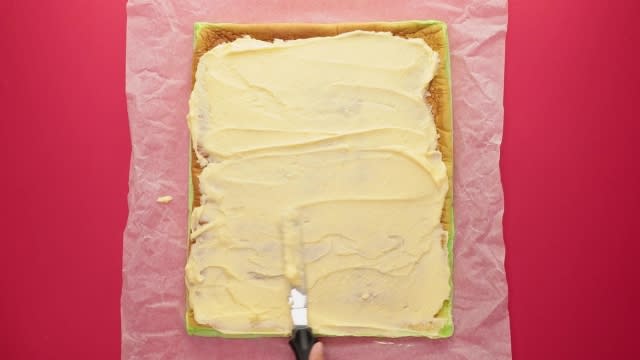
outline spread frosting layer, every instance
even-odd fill
[[[437,149],[437,133],[431,112],[424,100],[425,90],[438,67],[438,55],[420,39],[405,39],[386,33],[356,31],[332,37],[266,42],[245,37],[216,47],[200,58],[188,117],[193,145],[202,171],[199,177],[201,200],[191,215],[191,247],[186,269],[188,296],[196,321],[225,333],[284,334],[292,329],[287,298],[291,286],[305,286],[308,292],[309,322],[317,333],[331,335],[378,335],[395,336],[436,334],[445,322],[436,316],[450,294],[447,234],[439,223],[448,186],[446,168]]]

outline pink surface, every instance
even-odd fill
[[[640,321],[638,275],[640,191],[638,92],[640,69],[637,64],[640,29],[637,24],[640,2],[632,0],[608,2],[593,0],[510,0],[506,55],[504,140],[501,147],[501,170],[505,194],[504,226],[513,358],[518,360],[561,359],[639,359],[637,325]],[[125,92],[126,1],[46,0],[0,1],[0,65],[4,71],[0,79],[0,150],[2,202],[0,264],[0,359],[117,359],[121,353],[120,306],[122,271],[122,232],[126,221],[130,144]],[[327,360],[341,359],[329,347]],[[353,359],[367,359],[359,353],[353,352]],[[425,352],[416,358],[431,359]],[[178,354],[172,359],[189,359]]]
[[[371,359],[410,358],[428,355],[432,359],[510,358],[511,354],[502,232],[503,202],[499,171],[499,149],[502,137],[504,49],[507,16],[506,1],[364,1],[348,4],[343,1],[294,2],[234,1],[230,2],[172,1],[132,1],[128,2],[127,63],[127,97],[133,148],[129,198],[130,214],[124,240],[122,313],[123,359],[149,359],[185,357],[190,359],[235,358],[285,359],[293,357],[285,339],[233,340],[193,337],[186,335],[184,328],[184,266],[186,253],[187,173],[188,138],[185,118],[191,83],[191,58],[193,23],[197,21],[224,22],[330,22],[380,20],[437,19],[447,22],[449,27],[453,81],[455,156],[454,207],[456,216],[454,317],[455,333],[452,338],[438,341],[417,338],[409,339],[325,338],[328,359],[343,359],[361,357]],[[174,196],[174,200],[169,206],[156,204],[155,198],[166,194]]]

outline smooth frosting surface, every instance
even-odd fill
[[[383,33],[357,31],[329,37],[269,42],[243,38],[216,47],[200,58],[188,117],[193,145],[202,170],[200,180],[201,206],[192,209],[192,241],[186,272],[189,300],[196,321],[228,334],[286,334],[292,329],[287,298],[291,284],[308,288],[309,324],[318,334],[395,336],[436,334],[445,322],[435,317],[450,293],[447,235],[440,222],[448,182],[445,166],[437,149],[437,133],[431,112],[424,100],[425,90],[437,70],[438,56],[422,39],[406,39]]]

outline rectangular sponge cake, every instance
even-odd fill
[[[309,321],[315,332],[323,336],[448,337],[453,333],[452,311],[453,207],[453,145],[449,49],[445,24],[437,21],[324,24],[225,24],[197,23],[195,29],[192,93],[188,118],[192,140],[189,199],[189,256],[186,268],[187,298],[186,325],[189,335],[229,337],[287,336],[291,330],[287,299],[289,285],[304,282],[309,294]],[[289,243],[302,243],[301,262],[305,264],[304,278],[287,264]]]

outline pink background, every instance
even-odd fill
[[[507,256],[513,352],[514,359],[571,359],[631,358],[640,355],[632,343],[639,319],[638,273],[633,262],[640,249],[635,216],[640,210],[638,145],[632,142],[640,130],[633,107],[640,78],[632,45],[640,43],[636,22],[640,2],[618,1],[607,7],[600,2],[544,0],[534,1],[510,0],[505,82],[505,118],[501,166],[505,196],[504,228]],[[0,257],[0,357],[12,359],[49,358],[118,359],[120,351],[120,312],[122,234],[127,214],[126,198],[130,151],[124,84],[125,1],[18,1],[0,1],[0,64],[5,70],[0,78],[2,161],[6,169],[0,177],[5,213],[0,218],[5,234]]]

